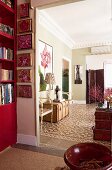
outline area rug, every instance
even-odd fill
[[[71,170],[67,167],[56,167],[55,170]]]
[[[64,118],[60,121],[57,123],[44,122],[43,127],[41,133],[41,135],[46,136],[53,138],[62,139],[72,141],[74,141],[74,144],[84,142],[95,142],[106,145],[108,147],[110,147],[110,142],[102,141],[97,141],[93,140],[93,132],[92,128],[95,124],[95,116],[94,116],[96,105],[94,104],[90,104],[86,105],[84,104],[80,105],[76,104],[71,104],[69,110],[69,116],[68,116]]]

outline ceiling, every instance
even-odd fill
[[[75,46],[80,47],[90,46],[105,45],[112,44],[112,22],[111,17],[112,13],[111,9],[112,5],[111,4],[111,0],[86,0],[78,2],[63,5],[54,7],[48,8],[41,10],[47,16],[60,28],[68,35],[75,47]]]

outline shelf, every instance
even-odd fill
[[[2,17],[3,18],[8,16],[9,15],[14,15],[14,9],[10,8],[10,7],[0,0],[0,17]]]
[[[15,83],[15,81],[13,80],[4,80],[0,81],[0,83],[4,84],[11,83]]]
[[[5,107],[8,106],[6,107],[10,106],[9,107],[17,104],[15,103],[17,102],[11,102],[13,103],[1,104],[0,107]]]
[[[2,38],[2,40],[7,39],[10,40],[8,39],[13,40],[14,40],[14,36],[8,34],[4,32],[0,31],[0,41]]]
[[[0,62],[9,62],[14,63],[14,60],[4,59],[0,59]]]

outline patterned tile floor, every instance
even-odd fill
[[[99,141],[93,140],[93,133],[92,128],[94,125],[95,119],[94,121],[95,105],[93,104],[89,105],[83,105],[74,104],[70,105],[70,111],[69,116],[66,117],[57,123],[52,123],[52,124],[48,122],[44,122],[41,132],[41,143],[46,143],[46,145],[49,145],[62,148],[66,148],[74,144],[82,142],[95,142],[103,144],[110,148],[111,145],[110,142],[103,141]]]

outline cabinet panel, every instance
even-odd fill
[[[4,149],[10,145],[14,144],[15,142],[16,144],[16,138],[17,130],[15,129],[17,129],[16,125],[17,127],[16,122],[16,103],[11,103],[13,104],[9,104],[1,106],[0,107],[0,151]]]
[[[98,140],[111,141],[111,137],[112,123],[112,112],[108,110],[104,109],[104,110],[97,109],[95,113],[95,127],[93,129],[93,138],[94,140]]]
[[[16,38],[16,33],[17,17],[16,19],[17,11],[17,1],[15,0],[11,1],[11,3],[9,3],[5,1],[3,2],[0,0],[0,151],[11,145],[16,143],[17,139],[17,124],[16,105],[16,55],[17,51],[16,44],[17,43]]]

